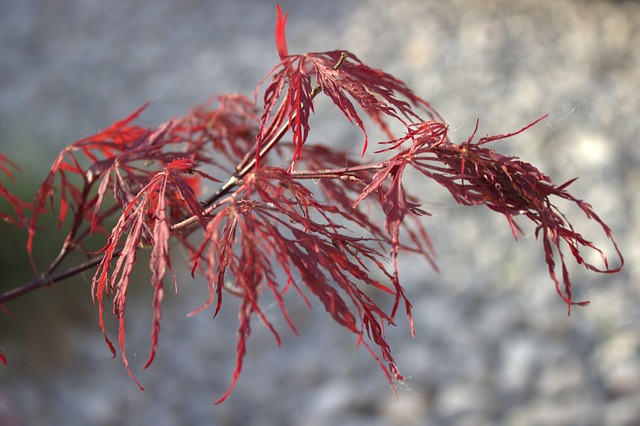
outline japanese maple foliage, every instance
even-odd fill
[[[103,321],[108,304],[119,322],[118,343],[127,372],[142,387],[129,367],[125,349],[125,308],[133,271],[140,266],[137,258],[143,249],[150,252],[148,267],[153,294],[150,354],[144,368],[152,364],[157,348],[165,286],[178,286],[170,252],[178,248],[189,254],[191,273],[204,276],[210,296],[192,315],[211,308],[216,316],[226,296],[240,299],[236,366],[229,388],[217,402],[227,399],[241,372],[253,316],[257,316],[280,343],[279,332],[262,310],[263,292],[270,293],[292,331],[298,332],[283,300],[288,291],[297,294],[308,306],[314,296],[337,323],[355,335],[377,361],[392,385],[402,379],[385,338],[385,326],[392,324],[401,305],[411,321],[411,304],[401,284],[397,259],[403,253],[417,253],[435,269],[434,251],[423,223],[429,213],[421,208],[418,199],[408,193],[403,182],[405,170],[413,169],[447,189],[460,205],[483,205],[505,216],[515,238],[521,232],[516,217],[532,220],[542,244],[551,279],[567,307],[588,302],[573,300],[566,255],[593,272],[618,272],[624,263],[610,230],[589,205],[566,191],[571,181],[558,185],[534,166],[487,148],[491,142],[511,137],[534,125],[536,121],[513,133],[475,139],[475,134],[461,144],[450,141],[447,125],[432,107],[395,77],[367,66],[350,52],[338,51],[289,55],[285,34],[286,16],[277,7],[276,46],[280,61],[256,89],[255,102],[240,95],[227,95],[152,129],[133,124],[145,107],[95,135],[73,143],[59,154],[30,206],[0,185],[0,195],[8,200],[13,212],[0,214],[9,223],[28,228],[27,253],[32,254],[40,216],[51,210],[68,230],[59,254],[35,281],[0,295],[0,305],[35,289],[58,282],[86,270],[94,269],[91,292],[98,309],[99,323],[110,351],[117,355]],[[342,151],[309,143],[310,119],[319,96],[324,94],[363,134],[362,153],[370,152],[369,126],[377,127],[387,137],[370,156],[355,160]],[[602,250],[575,230],[564,214],[552,202],[553,196],[573,203],[599,225],[619,260],[612,266]],[[73,249],[86,252],[89,260],[61,273],[60,265]],[[373,300],[371,291],[389,295],[394,302],[388,312]],[[86,239],[102,235],[104,246],[98,252],[87,249]],[[593,250],[603,258],[601,267],[587,262],[583,250]],[[0,154],[0,170],[10,177],[13,164]],[[217,189],[211,193],[202,193],[204,179]],[[396,135],[391,129],[404,129]]]
[[[0,212],[0,219],[19,227],[22,227],[26,225],[27,221],[25,214],[27,210],[29,210],[31,206],[13,194],[0,182],[0,197],[6,199],[14,213],[11,214]],[[15,180],[13,172],[10,170],[17,170],[18,166],[7,158],[4,154],[0,153],[0,171],[12,181]]]

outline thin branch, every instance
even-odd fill
[[[22,286],[6,292],[0,295],[0,305],[42,287],[47,287],[81,273],[89,269],[98,265],[102,260],[103,256],[98,256],[78,265],[70,268],[65,271],[53,276],[43,276],[29,283]],[[118,255],[123,250],[119,249],[114,252],[114,256]]]
[[[90,181],[85,178],[84,179],[83,191],[80,197],[80,201],[77,207],[71,227],[64,241],[61,249],[57,256],[42,275],[44,277],[49,277],[57,268],[67,256],[70,252],[69,249],[75,247],[76,243],[73,241],[81,226],[82,225],[83,217],[82,213],[90,191],[94,181]]]
[[[357,177],[352,174],[365,171],[379,170],[388,167],[388,162],[381,163],[370,165],[363,165],[334,169],[329,169],[313,171],[291,171],[290,173],[293,178],[300,179],[321,179],[326,178],[346,180],[361,181]]]

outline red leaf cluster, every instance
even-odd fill
[[[422,120],[419,114],[423,113],[433,118],[438,116],[426,101],[417,96],[403,82],[380,70],[368,67],[353,54],[339,50],[327,52],[312,52],[301,55],[289,55],[285,38],[286,19],[278,6],[278,16],[276,28],[276,43],[281,62],[270,73],[271,80],[264,93],[264,107],[263,124],[269,122],[275,108],[280,101],[277,115],[280,123],[283,115],[287,116],[295,147],[294,162],[301,156],[303,145],[307,139],[309,132],[308,120],[313,108],[312,100],[316,94],[321,92],[328,96],[349,121],[357,125],[365,135],[363,154],[368,148],[368,136],[364,123],[353,101],[383,130],[391,136],[385,120],[390,119],[396,120],[406,125],[415,120]]]
[[[264,166],[249,176],[244,181],[246,197],[239,193],[208,223],[205,238],[197,254],[206,264],[206,276],[209,283],[210,298],[196,313],[215,302],[215,313],[220,309],[224,288],[241,297],[237,368],[230,390],[239,374],[245,352],[245,337],[249,335],[251,314],[257,314],[279,340],[278,333],[259,307],[260,293],[263,289],[271,292],[292,330],[297,332],[283,302],[283,294],[293,289],[307,302],[307,297],[301,285],[319,299],[336,322],[359,336],[359,340],[377,357],[364,338],[365,333],[381,349],[383,360],[396,379],[401,379],[384,338],[384,323],[392,323],[395,310],[390,314],[385,313],[366,293],[361,287],[369,287],[396,296],[396,304],[401,297],[410,307],[394,274],[388,271],[384,262],[385,250],[393,244],[367,217],[360,213],[360,224],[375,236],[366,238],[349,231],[341,222],[351,218],[351,214],[343,211],[333,203],[329,204],[319,201],[315,194],[297,180],[298,175],[293,175],[284,169]],[[274,270],[275,263],[285,275],[287,283],[281,286]],[[225,282],[232,276],[232,285]]]
[[[263,310],[264,291],[275,300],[292,331],[298,332],[284,302],[286,293],[295,293],[308,305],[314,296],[338,324],[354,334],[376,360],[392,384],[402,379],[385,338],[385,327],[393,322],[401,304],[411,322],[411,305],[401,284],[397,258],[401,252],[418,253],[435,269],[435,254],[421,218],[429,214],[405,188],[403,174],[411,168],[446,188],[460,205],[484,205],[506,217],[515,238],[519,231],[515,218],[519,216],[531,219],[542,242],[550,276],[563,300],[570,306],[574,303],[564,250],[566,246],[576,262],[595,272],[618,272],[623,262],[610,230],[589,205],[566,191],[571,181],[559,186],[532,165],[487,148],[488,143],[516,135],[534,124],[513,133],[455,143],[449,140],[448,127],[430,105],[393,76],[367,66],[351,53],[340,51],[289,55],[285,35],[286,15],[277,7],[276,46],[281,61],[256,90],[256,96],[264,86],[261,115],[247,98],[237,95],[221,96],[217,109],[208,104],[150,130],[132,124],[145,107],[95,135],[72,144],[59,155],[35,197],[31,219],[22,221],[22,204],[10,200],[19,222],[28,223],[28,250],[31,254],[39,216],[50,206],[62,227],[70,216],[69,231],[59,254],[38,281],[16,295],[97,266],[91,290],[99,311],[99,323],[110,351],[117,353],[104,324],[104,310],[109,298],[119,323],[118,341],[127,370],[136,383],[125,353],[125,305],[140,250],[149,250],[150,283],[153,288],[151,346],[145,368],[152,363],[157,348],[166,275],[177,286],[170,250],[178,244],[191,255],[191,271],[205,276],[209,297],[192,315],[211,307],[217,315],[226,292],[240,299],[236,367],[229,388],[217,402],[227,399],[240,374],[254,314],[280,340],[278,332]],[[389,136],[370,160],[353,160],[344,152],[307,142],[310,132],[309,119],[318,95],[325,94],[350,123],[356,124],[364,133],[363,154],[369,145],[366,118]],[[552,196],[572,202],[600,226],[620,259],[619,266],[611,267],[603,251],[576,231],[563,213],[552,202]],[[85,239],[93,233],[107,236],[105,246],[82,266],[62,274],[53,275],[71,249],[84,249]],[[605,267],[599,268],[587,262],[581,253],[586,248],[601,254]],[[373,299],[371,292],[393,297],[393,307],[388,312]],[[391,122],[404,129],[404,135],[397,138],[391,131]],[[560,259],[561,278],[555,271]]]
[[[18,227],[23,227],[27,223],[26,212],[31,206],[13,194],[0,182],[0,200],[5,199],[13,210],[15,217],[7,213],[0,211],[0,219]],[[18,166],[7,158],[4,154],[0,153],[0,169],[10,180],[14,181],[15,179],[13,174],[10,168],[18,169]],[[0,362],[7,365],[7,360],[1,350],[0,353]],[[0,309],[9,314],[1,303],[0,304]]]
[[[521,215],[536,224],[535,237],[542,236],[543,246],[550,277],[554,282],[558,293],[568,306],[569,312],[572,305],[586,305],[586,301],[574,302],[571,293],[571,283],[563,250],[563,242],[568,247],[576,262],[585,266],[588,270],[607,273],[619,272],[623,264],[623,258],[609,228],[597,215],[589,204],[571,195],[566,189],[575,179],[556,186],[551,179],[534,166],[514,157],[508,157],[485,147],[489,143],[514,136],[526,130],[544,118],[543,117],[515,132],[493,136],[485,136],[474,142],[475,132],[465,143],[455,144],[449,141],[447,135],[448,128],[443,122],[429,121],[413,126],[404,137],[386,143],[391,146],[378,152],[398,151],[377,174],[371,184],[364,190],[359,199],[363,198],[375,190],[381,190],[381,183],[391,178],[391,189],[383,193],[383,199],[387,204],[387,228],[391,234],[397,235],[395,228],[409,208],[404,194],[401,176],[408,165],[446,188],[457,202],[463,205],[483,205],[506,216],[515,239],[521,230],[514,219]],[[576,231],[563,213],[552,202],[551,196],[572,202],[600,226],[605,236],[611,243],[619,261],[618,266],[612,267],[603,251]],[[586,261],[580,249],[594,250],[601,258],[604,266],[598,267]],[[562,279],[556,275],[556,261],[559,257]],[[411,144],[406,149],[399,149],[406,144]]]
[[[21,200],[20,198],[13,194],[0,182],[0,199],[4,199],[8,201],[9,205],[13,210],[15,217],[9,214],[0,211],[0,219],[19,227],[23,227],[27,223],[27,219],[25,215],[27,210],[31,208],[31,205]],[[4,154],[0,153],[0,169],[10,180],[15,181],[11,168],[18,170],[18,166],[7,158]]]
[[[147,185],[142,188],[126,207],[112,231],[107,244],[102,250],[104,254],[93,280],[92,292],[95,296],[99,308],[100,322],[106,341],[115,357],[116,352],[106,333],[103,320],[103,295],[108,294],[113,295],[114,313],[119,320],[119,341],[123,355],[123,360],[131,376],[125,352],[125,306],[130,277],[136,263],[138,251],[142,245],[152,246],[149,267],[152,274],[151,283],[154,289],[153,307],[154,311],[151,351],[145,367],[152,362],[156,352],[158,333],[160,328],[161,306],[164,290],[164,275],[170,270],[175,286],[176,282],[169,255],[169,245],[171,221],[169,205],[178,206],[182,204],[189,214],[197,217],[204,228],[206,223],[194,191],[181,176],[186,173],[196,173],[209,177],[203,173],[196,171],[192,160],[183,158],[172,161],[160,172],[153,176]],[[109,269],[117,251],[118,256],[114,269]],[[123,248],[118,251],[121,239],[125,239]]]

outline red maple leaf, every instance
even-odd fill
[[[168,207],[183,204],[185,209],[200,220],[202,227],[207,226],[199,203],[193,190],[181,176],[186,173],[201,173],[194,169],[194,162],[189,159],[177,159],[167,165],[163,171],[156,174],[150,181],[129,203],[112,232],[106,245],[101,251],[104,255],[94,276],[92,290],[99,308],[100,325],[108,345],[115,357],[116,352],[106,332],[103,320],[104,294],[113,295],[113,312],[119,320],[119,342],[124,363],[131,377],[142,387],[129,368],[125,350],[125,308],[130,276],[136,263],[138,250],[142,246],[152,246],[149,267],[152,274],[151,283],[154,289],[153,308],[152,345],[146,367],[153,361],[156,352],[161,315],[161,304],[164,292],[164,277],[169,270],[175,287],[176,281],[169,255],[169,245],[171,223]],[[124,238],[124,245],[120,250],[120,243]],[[116,265],[111,269],[112,261]]]
[[[31,205],[25,202],[11,192],[0,181],[0,198],[3,198],[8,201],[9,205],[13,210],[15,217],[3,212],[0,212],[0,219],[19,227],[23,227],[27,224],[26,211],[31,209]],[[14,181],[15,179],[13,174],[10,168],[18,169],[18,166],[7,158],[4,154],[0,153],[0,169],[10,180]]]

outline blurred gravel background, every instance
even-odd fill
[[[236,312],[232,297],[214,322],[210,312],[186,319],[185,314],[200,304],[205,291],[185,275],[177,295],[167,294],[159,354],[150,369],[140,372],[149,346],[150,299],[143,289],[129,301],[129,355],[146,391],[140,391],[104,345],[86,283],[90,277],[31,295],[6,305],[17,316],[14,320],[0,314],[0,341],[10,365],[0,368],[0,425],[164,425],[187,424],[238,425],[637,425],[640,418],[639,202],[640,62],[640,1],[419,1],[415,0],[281,1],[283,8],[290,13],[288,36],[291,52],[349,49],[367,63],[396,75],[429,100],[451,126],[453,139],[464,141],[480,117],[480,135],[510,132],[549,112],[543,123],[498,148],[536,164],[558,183],[580,175],[572,192],[591,203],[614,231],[628,263],[622,273],[608,277],[573,268],[576,296],[593,302],[568,316],[547,275],[540,243],[531,236],[514,243],[505,220],[481,209],[457,208],[438,188],[414,181],[411,189],[422,194],[434,216],[427,221],[439,254],[440,275],[408,258],[404,274],[414,306],[416,338],[411,338],[405,321],[387,332],[402,372],[408,377],[396,399],[374,361],[318,307],[310,312],[296,299],[289,304],[302,336],[290,334],[275,307],[267,310],[283,334],[281,348],[256,320],[243,375],[230,399],[218,407],[212,405],[229,383],[235,359]],[[20,189],[30,196],[58,151],[68,143],[96,132],[148,102],[152,104],[138,123],[158,124],[217,94],[235,92],[251,95],[255,86],[277,61],[273,38],[275,2],[254,0],[118,1],[38,0],[0,0],[0,150],[24,166],[32,187]],[[319,109],[311,139],[360,147],[361,137],[347,125],[336,126],[331,114]],[[13,288],[16,269],[30,270],[2,252],[0,289]],[[593,238],[602,238],[576,211],[571,213],[577,227]],[[23,242],[0,223],[4,241],[10,238],[18,254]]]

